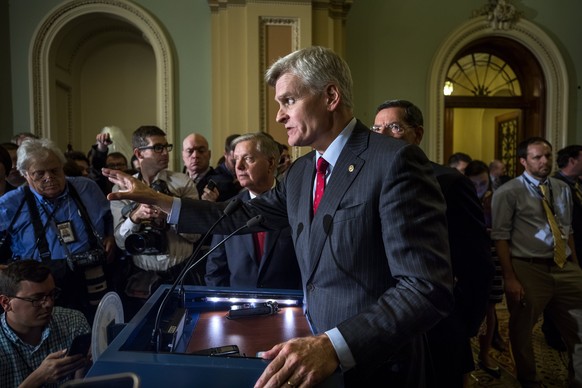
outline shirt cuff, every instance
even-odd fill
[[[167,223],[173,225],[174,225],[178,224],[180,212],[181,210],[181,198],[177,197],[173,197],[173,201],[172,206],[167,218]]]
[[[342,371],[346,371],[354,367],[356,363],[350,350],[344,338],[340,332],[336,327],[332,329],[325,332],[330,340],[335,350],[339,360]]]
[[[121,223],[121,224],[119,228],[119,233],[121,236],[125,236],[131,233],[138,232],[142,225],[132,222],[129,216]]]

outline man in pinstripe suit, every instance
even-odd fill
[[[299,159],[289,168],[285,180],[270,192],[243,204],[242,209],[223,221],[217,230],[224,234],[243,224],[252,216],[262,214],[265,218],[262,229],[273,230],[291,226],[303,284],[307,313],[315,332],[311,337],[297,338],[275,346],[261,355],[271,361],[257,382],[256,387],[303,387],[316,385],[337,370],[341,369],[345,386],[368,386],[380,381],[383,386],[408,387],[430,385],[423,333],[449,313],[453,306],[452,281],[444,201],[428,160],[418,146],[373,133],[353,116],[351,75],[347,63],[330,50],[318,46],[295,51],[274,63],[266,74],[266,82],[275,88],[275,99],[280,104],[276,119],[286,127],[290,146],[311,146],[315,150]],[[219,217],[226,205],[199,201],[176,200],[153,192],[128,176],[116,171],[104,170],[111,180],[125,187],[125,191],[110,195],[109,199],[130,198],[157,205],[169,214],[169,222],[177,223],[178,229],[191,232],[205,230]],[[315,215],[312,207],[315,190],[316,162],[321,156],[330,164],[325,173],[325,190]]]

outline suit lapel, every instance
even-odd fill
[[[314,217],[310,225],[309,257],[315,259],[310,262],[309,278],[313,273],[318,265],[327,235],[333,222],[333,218],[342,198],[348,190],[352,189],[352,184],[360,172],[365,161],[358,156],[367,148],[369,136],[369,130],[358,121],[355,128],[347,142],[338,159],[328,182],[317,212]],[[312,168],[315,169],[314,162],[312,161]],[[312,197],[311,193],[308,198]]]
[[[256,254],[253,234],[246,234],[238,236],[241,240],[245,250],[248,252],[248,257],[249,257],[256,262]],[[250,193],[247,191],[239,194],[239,198],[244,202],[250,201]]]

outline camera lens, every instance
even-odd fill
[[[125,241],[125,249],[130,255],[149,254],[161,254],[167,252],[167,243],[165,233],[163,230],[152,228],[146,228],[144,231],[128,235]]]
[[[140,254],[144,252],[148,246],[148,241],[147,235],[140,233],[136,233],[130,235],[126,238],[125,245],[127,252],[134,255],[136,254]]]
[[[107,283],[103,269],[104,268],[100,265],[92,267],[86,268],[84,272],[89,300],[89,304],[96,306],[100,301],[107,291]]]

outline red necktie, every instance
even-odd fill
[[[317,160],[316,187],[313,203],[313,214],[315,215],[316,212],[325,189],[325,177],[326,173],[329,163],[321,157]]]
[[[255,244],[255,249],[257,262],[260,264],[264,251],[266,232],[257,232],[253,234],[253,236]]]

